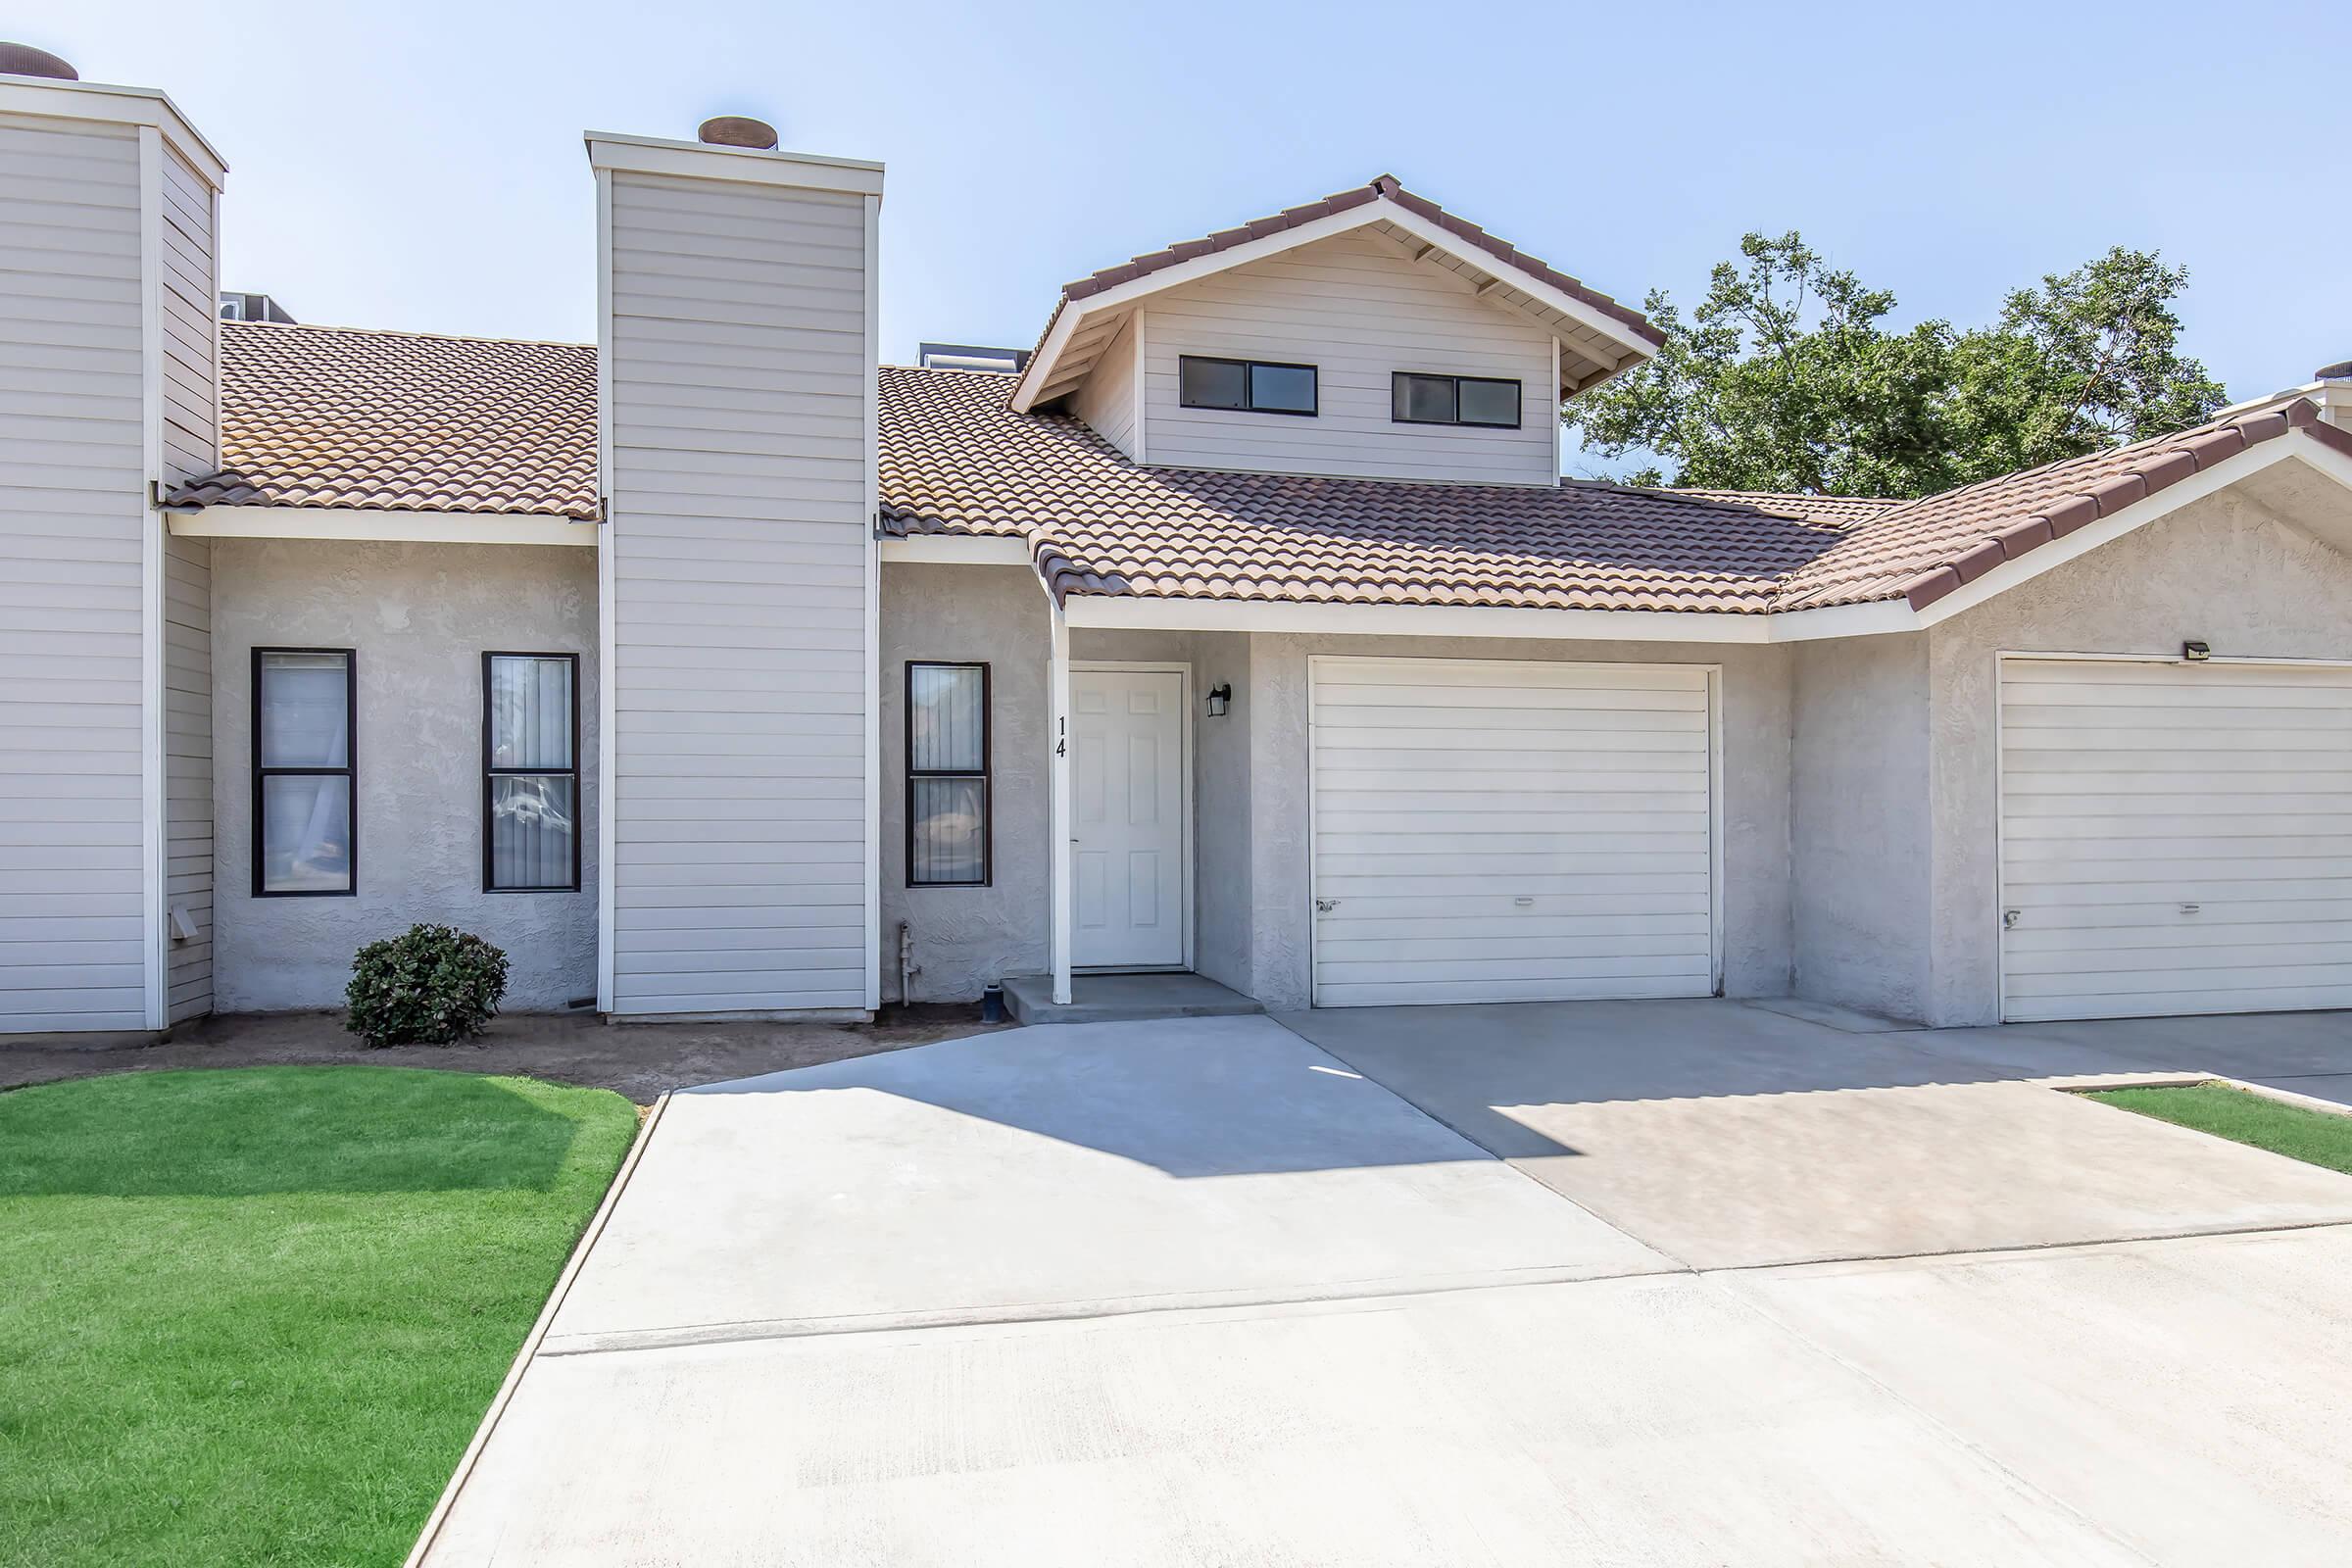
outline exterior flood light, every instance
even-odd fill
[[[1206,714],[1211,717],[1221,717],[1226,715],[1231,698],[1232,689],[1229,683],[1220,683],[1209,690],[1206,695]]]
[[[2187,662],[2202,662],[2210,659],[2211,653],[2209,644],[2203,641],[2185,641],[2182,647],[2182,657]]]

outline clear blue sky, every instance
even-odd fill
[[[2352,200],[2342,118],[2352,9],[2334,4],[1725,6],[1200,3],[948,6],[934,3],[500,4],[83,1],[0,7],[0,35],[61,52],[89,79],[165,87],[229,160],[224,280],[275,293],[305,321],[585,340],[593,336],[592,185],[578,134],[584,127],[683,137],[711,113],[754,113],[779,125],[786,148],[885,159],[883,351],[906,361],[920,338],[1029,345],[1065,278],[1361,181],[1383,172],[1630,303],[1657,285],[1690,302],[1743,230],[1798,228],[1834,261],[1897,293],[1900,318],[1988,319],[2006,289],[2122,242],[2190,267],[2186,343],[2241,398],[2294,383],[2352,351]]]

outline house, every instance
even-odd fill
[[[957,348],[925,367],[875,367],[879,165],[781,152],[755,122],[714,122],[706,141],[588,134],[602,318],[594,347],[295,324],[268,301],[217,305],[222,161],[161,92],[85,84],[18,50],[0,91],[0,1034],[151,1033],[209,1011],[335,1005],[357,946],[425,918],[477,930],[513,956],[513,1007],[594,1006],[613,1018],[858,1016],[893,999],[968,999],[1004,976],[1189,968],[1274,1007],[1579,998],[1791,995],[1932,1022],[2352,1006],[2352,365],[2197,429],[1914,502],[1642,489],[1559,478],[1554,409],[1659,346],[1643,317],[1385,177],[1068,283],[1032,353]]]

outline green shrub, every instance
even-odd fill
[[[347,994],[349,1031],[362,1036],[372,1048],[411,1044],[447,1045],[477,1034],[496,1013],[505,993],[510,963],[503,952],[483,939],[446,925],[417,924],[401,936],[369,944],[357,954]]]

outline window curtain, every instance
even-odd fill
[[[263,888],[271,892],[335,892],[351,886],[351,778],[345,774],[274,774],[262,780]],[[332,653],[274,653],[262,655],[259,756],[263,768],[349,768],[350,728],[348,672],[345,655]]]
[[[577,810],[572,736],[573,722],[572,662],[566,659],[501,655],[491,660],[491,767],[496,771],[490,781],[491,886],[501,889],[568,888],[572,881]]]
[[[986,878],[986,721],[983,670],[977,666],[912,665],[908,670],[910,714],[909,753],[911,832],[909,881],[915,884],[975,884]]]

